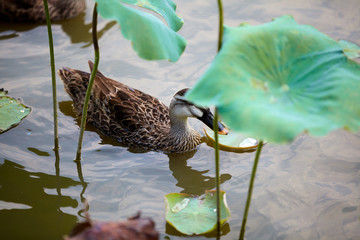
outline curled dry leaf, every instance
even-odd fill
[[[125,221],[117,222],[100,222],[92,221],[88,218],[86,221],[75,226],[73,230],[69,236],[65,237],[66,240],[85,240],[89,239],[94,240],[104,240],[108,239],[121,240],[158,240],[158,233],[155,228],[155,224],[151,218],[144,217],[140,217],[140,212],[137,215]]]

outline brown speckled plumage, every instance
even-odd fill
[[[111,79],[106,77],[98,71],[94,81],[91,97],[89,103],[87,122],[93,125],[104,134],[113,138],[129,146],[150,150],[158,150],[166,152],[180,152],[192,150],[201,143],[201,135],[187,124],[187,116],[179,118],[170,113],[173,109],[177,109],[181,112],[185,107],[185,111],[189,111],[186,107],[191,107],[190,112],[194,110],[199,116],[192,116],[203,118],[203,113],[198,111],[207,112],[209,109],[199,108],[181,98],[188,89],[183,89],[174,95],[174,99],[170,105],[171,110],[156,98]],[[91,74],[85,72],[68,68],[58,70],[58,74],[64,82],[64,86],[66,91],[73,100],[75,110],[79,116],[82,112],[84,98],[90,75]],[[92,64],[89,60],[90,69],[92,69]],[[180,100],[175,100],[176,95]]]
[[[44,9],[43,0],[0,0],[0,20],[6,21],[27,22],[44,22],[46,21]],[[72,18],[76,16],[85,9],[85,0],[48,0],[49,13],[51,20],[56,21]]]

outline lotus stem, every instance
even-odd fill
[[[222,45],[223,37],[223,29],[224,31],[223,22],[223,10],[222,1],[220,0],[218,0],[219,19],[219,27],[218,44],[218,53],[220,50]]]
[[[82,116],[81,121],[80,132],[79,136],[78,145],[75,161],[80,161],[81,159],[81,153],[83,138],[86,122],[88,106],[89,101],[93,84],[97,70],[99,62],[100,55],[99,51],[99,47],[97,37],[97,3],[95,3],[93,12],[92,27],[92,36],[94,49],[95,57],[93,69],[91,73],[91,74],[85,97],[84,102]]]
[[[219,236],[220,234],[220,224],[221,218],[220,213],[221,215],[220,202],[220,162],[219,151],[218,132],[218,113],[217,108],[215,108],[214,119],[214,124],[213,122],[214,130],[215,150],[215,174],[216,194],[216,203],[217,223],[217,232]]]
[[[261,139],[258,145],[254,161],[253,166],[251,177],[248,190],[248,194],[244,212],[240,235],[239,240],[243,240],[245,235],[245,231],[248,214],[249,211],[252,194],[254,184],[256,173],[258,162],[260,157],[261,149],[262,151],[263,142]]]
[[[48,4],[47,0],[43,0],[45,16],[46,18],[47,27],[49,43],[50,57],[51,72],[52,80],[52,87],[53,103],[53,107],[54,127],[54,150],[58,150],[59,149],[58,130],[58,124],[57,103],[56,82],[55,66],[54,53],[53,39],[52,35],[51,22],[49,13]]]
[[[214,129],[215,151],[215,169],[216,197],[216,201],[217,223],[217,236],[219,239],[221,232],[221,228],[220,224],[221,220],[220,197],[220,161],[219,152],[218,131],[218,112],[217,107],[215,107],[214,120],[214,125],[213,123]],[[216,2],[218,3],[219,19],[219,26],[218,47],[218,53],[220,50],[222,45],[223,25],[223,11],[222,2],[223,1],[219,0]]]

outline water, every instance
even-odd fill
[[[173,192],[199,194],[214,187],[213,149],[204,144],[193,152],[168,155],[156,152],[136,153],[98,134],[95,130],[90,128],[85,133],[81,169],[74,162],[80,122],[73,113],[70,100],[58,79],[60,154],[58,160],[53,151],[53,126],[50,71],[47,34],[45,25],[13,24],[1,23],[0,28],[0,86],[8,90],[11,96],[21,98],[33,111],[18,127],[0,135],[0,230],[2,239],[60,239],[67,234],[76,222],[83,220],[83,199],[87,200],[91,217],[96,220],[113,221],[125,219],[140,210],[144,216],[152,216],[163,239],[188,239],[164,223],[164,195]],[[265,144],[259,165],[248,222],[246,235],[248,239],[360,239],[360,135],[340,130],[321,138],[316,138],[306,135],[299,136],[293,143],[286,145]],[[101,19],[99,23],[101,56],[100,69],[104,74],[158,97],[166,104],[177,90],[194,85],[198,77],[204,72],[216,52],[217,30],[217,16],[216,1],[184,0],[178,2],[178,13],[186,21],[181,33],[188,41],[188,45],[181,59],[175,64],[166,61],[150,62],[139,59],[131,48],[128,41],[123,39],[117,25]],[[264,23],[277,16],[292,14],[299,23],[312,25],[333,38],[350,40],[360,44],[360,5],[358,0],[248,1],[224,1],[225,24],[235,26],[244,21],[254,24]],[[89,0],[87,11],[75,19],[54,24],[53,29],[57,69],[66,66],[84,70],[88,69],[87,60],[93,59],[93,50],[91,46],[90,25],[93,2]],[[242,153],[221,152],[222,190],[226,190],[228,203],[233,215],[223,229],[223,239],[238,239],[254,153]],[[190,239],[207,239],[215,236],[208,235]],[[195,127],[201,131],[201,123],[193,122]]]

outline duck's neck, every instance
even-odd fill
[[[170,117],[171,128],[169,134],[168,138],[169,144],[173,146],[174,147],[173,151],[178,151],[178,152],[191,150],[201,143],[201,137],[199,133],[191,127],[188,123],[188,119],[186,118],[178,118]]]

